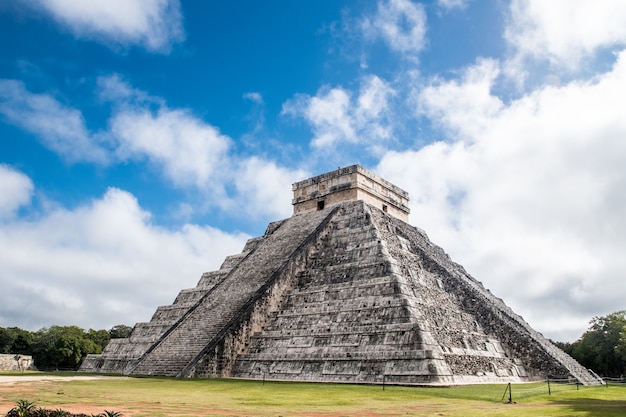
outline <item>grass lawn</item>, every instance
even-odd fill
[[[109,410],[121,412],[125,416],[312,416],[319,417],[362,416],[370,417],[383,416],[481,416],[626,416],[626,386],[580,387],[551,384],[552,395],[548,395],[546,383],[512,385],[514,404],[507,404],[508,392],[503,399],[507,385],[481,385],[440,388],[386,386],[384,392],[381,386],[271,382],[214,379],[182,380],[167,378],[122,378],[87,380],[74,380],[67,377],[52,380],[0,382],[0,417],[4,415],[21,398],[42,407],[94,414]],[[67,374],[40,374],[26,373],[25,377],[36,375],[50,375],[61,376]]]

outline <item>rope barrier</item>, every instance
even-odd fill
[[[545,392],[547,391],[547,387],[542,386],[531,388],[520,388],[517,386],[516,385],[515,390],[516,392],[520,392],[524,393],[529,392],[537,392],[541,391]]]
[[[502,396],[501,401],[504,402],[508,393],[508,403],[514,403],[514,399],[526,398],[538,395],[551,395],[556,392],[560,392],[577,390],[586,387],[577,380],[569,378],[554,379],[550,378],[535,386],[524,386],[524,384],[514,385],[510,383],[507,385]],[[618,383],[626,383],[625,379],[613,379]],[[608,381],[612,380],[608,378],[604,379]]]

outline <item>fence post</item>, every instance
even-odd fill
[[[505,396],[506,396],[507,390],[509,393],[509,402],[507,403],[512,403],[512,396],[511,387],[511,383],[508,383],[504,393],[501,400],[503,401]]]

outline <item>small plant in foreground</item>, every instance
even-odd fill
[[[102,413],[98,414],[93,414],[90,416],[81,413],[75,414],[69,412],[61,409],[51,410],[36,407],[34,403],[26,400],[18,400],[15,407],[6,414],[6,417],[123,417],[120,412],[106,410]]]
[[[13,412],[18,417],[26,417],[36,410],[35,404],[27,400],[16,400],[16,406],[9,412]]]

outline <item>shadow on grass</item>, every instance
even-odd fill
[[[569,409],[577,415],[587,415],[595,417],[622,417],[626,416],[626,398],[623,400],[606,400],[590,398],[574,398],[570,399],[559,399],[552,404]]]

